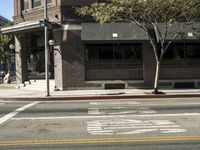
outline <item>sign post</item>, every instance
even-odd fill
[[[47,0],[44,0],[44,26],[45,34],[44,32],[45,36],[44,34],[45,38],[45,71],[46,87],[46,96],[50,96],[49,83],[49,58],[48,54],[49,56],[48,47],[48,26],[46,25],[45,24],[46,21],[48,21],[47,4]]]

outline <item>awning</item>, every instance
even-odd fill
[[[175,41],[178,40],[200,40],[200,23],[197,23],[190,25],[183,29],[181,33],[179,34],[175,40]],[[177,24],[172,24],[168,29],[168,34],[166,38],[166,40],[169,40],[173,38],[174,34],[180,30],[184,25],[186,23],[175,23]],[[159,30],[160,30],[162,34],[164,34],[165,28],[164,24],[160,23],[159,24]]]
[[[31,21],[29,22],[25,22],[14,25],[9,27],[3,28],[1,30],[2,33],[5,34],[17,34],[15,33],[26,31],[26,32],[31,31],[37,29],[42,29],[44,26],[44,21]],[[56,23],[51,22],[52,25],[56,25]]]
[[[144,40],[148,40],[148,38],[146,34],[136,25],[131,23],[106,23],[102,25],[97,23],[82,23],[82,28],[81,37],[82,41],[116,41],[114,40],[121,41],[130,41],[135,40],[139,41]]]

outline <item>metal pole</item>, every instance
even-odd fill
[[[49,20],[48,19],[47,6],[47,0],[44,0],[44,18],[45,34],[45,70],[46,86],[46,96],[50,96],[49,87],[49,62],[48,58],[49,60],[48,43],[48,28],[46,24],[45,25],[45,21]]]

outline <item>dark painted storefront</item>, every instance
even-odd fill
[[[143,80],[143,41],[146,41],[147,39],[144,33],[140,31],[140,30],[136,25],[125,23],[114,24],[114,23],[107,24],[101,25],[93,23],[86,23],[82,24],[82,28],[81,39],[85,45],[86,63],[86,81],[93,80]]]
[[[85,46],[86,52],[86,80],[133,80],[136,84],[138,80],[142,81],[140,86],[152,87],[154,79],[155,67],[155,58],[147,37],[140,28],[133,24],[125,23],[113,23],[101,25],[89,23],[84,23],[86,24],[82,24],[82,40]],[[161,85],[171,87],[199,87],[200,69],[200,49],[199,34],[198,30],[199,28],[199,24],[195,24],[187,28],[183,32],[174,42],[169,48],[164,57],[164,59],[161,65]],[[179,28],[175,25],[170,28],[169,36],[166,38],[170,38],[170,34],[174,32]],[[137,87],[137,85],[133,82],[127,86],[130,87]],[[160,26],[162,27],[162,23]]]

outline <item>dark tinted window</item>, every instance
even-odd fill
[[[126,43],[106,43],[102,44],[88,44],[87,47],[87,52],[88,60],[99,60],[97,61],[106,60],[117,60],[115,61],[122,60],[137,60],[142,58],[142,44],[136,44],[130,43],[132,44]]]
[[[185,57],[188,58],[200,58],[200,44],[198,43],[187,43],[189,44],[185,44]]]
[[[171,45],[166,52],[164,56],[164,58],[177,58],[175,59],[184,58],[200,58],[200,43],[173,43],[175,44],[171,44]]]
[[[41,6],[41,0],[33,0],[33,8],[36,7]]]

